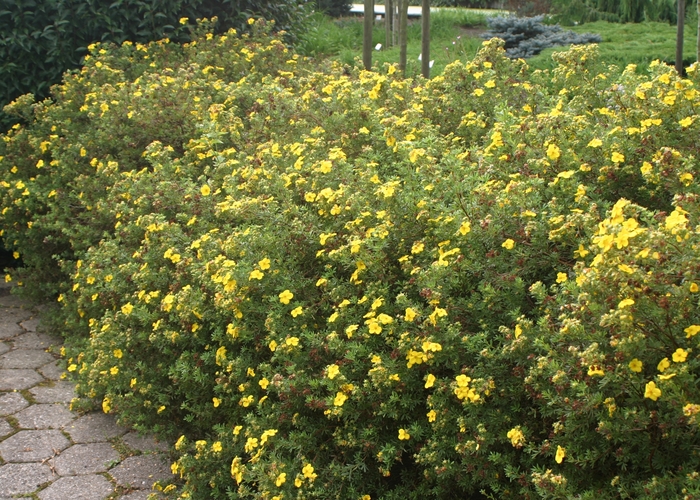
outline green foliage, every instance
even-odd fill
[[[244,30],[249,16],[261,16],[276,22],[277,29],[286,30],[291,34],[299,33],[304,10],[296,0],[288,0],[272,2],[253,0],[149,0],[145,1],[119,0],[115,2],[63,0],[50,0],[39,2],[24,0],[1,0],[0,5],[0,108],[21,95],[32,92],[39,100],[48,96],[50,86],[59,82],[64,71],[78,68],[89,44],[96,42],[120,44],[127,40],[137,43],[143,43],[168,37],[177,42],[187,41],[190,37],[190,25],[179,21],[187,17],[193,24],[196,19],[217,17],[219,33],[234,28]],[[0,113],[0,128],[5,131],[15,120],[10,116]]]
[[[320,68],[289,52],[278,38],[267,38],[261,19],[249,37],[205,35],[182,47],[169,43],[93,47],[84,69],[56,88],[54,100],[33,104],[26,96],[10,107],[30,120],[0,140],[1,228],[28,266],[16,277],[28,291],[53,287],[63,305],[59,318],[68,337],[67,368],[79,380],[79,390],[124,422],[176,438],[174,471],[183,481],[160,488],[181,498],[388,498],[671,498],[699,493],[696,454],[700,408],[698,337],[700,188],[697,181],[698,66],[691,66],[687,80],[659,62],[643,70],[606,68],[591,45],[556,54],[553,71],[530,71],[524,61],[508,59],[501,40],[487,41],[472,62],[454,62],[433,80],[405,79],[389,64],[372,73],[331,63]],[[57,261],[64,274],[50,275]]]
[[[623,23],[632,22],[636,23],[644,21],[664,21],[675,24],[677,13],[675,0],[552,0],[552,13],[559,22],[568,25],[602,20],[606,21]]]
[[[350,12],[351,2],[346,0],[315,0],[315,6],[316,10],[324,13],[329,16],[334,17],[338,17],[346,15]]]

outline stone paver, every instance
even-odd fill
[[[69,382],[57,382],[50,386],[35,386],[29,390],[37,403],[70,403],[72,399],[76,397],[76,395],[73,384]]]
[[[4,416],[11,415],[21,410],[29,405],[29,402],[19,393],[14,392],[12,393],[7,393],[0,395],[0,416]]]
[[[46,364],[54,359],[52,355],[43,350],[35,349],[16,349],[6,353],[0,357],[0,369],[34,369]]]
[[[66,372],[59,366],[60,361],[56,360],[41,367],[37,370],[41,375],[47,379],[52,380],[61,380],[61,375]]]
[[[0,391],[21,390],[27,389],[35,385],[43,380],[43,377],[34,370],[28,369],[0,369]]]
[[[45,464],[37,463],[31,463],[15,464],[13,463],[0,466],[0,495],[11,495],[26,494],[34,492],[40,485],[52,479],[53,475],[49,466]]]
[[[3,318],[0,322],[0,339],[9,339],[25,332],[19,325],[20,322],[31,317],[31,312],[20,308],[0,308],[0,318]],[[0,299],[7,299],[7,297],[3,297]]]
[[[57,337],[52,336],[42,333],[29,332],[20,335],[12,339],[15,349],[40,349],[44,350],[52,346],[58,346],[62,344],[61,339]]]
[[[130,432],[122,437],[122,439],[126,445],[135,450],[141,451],[142,453],[157,452],[167,452],[169,449],[169,445],[162,441],[158,441],[152,436],[144,436],[140,435],[136,432]]]
[[[12,427],[6,420],[2,419],[0,419],[0,438],[2,438],[13,432],[14,429]]]
[[[61,428],[66,425],[74,419],[75,415],[71,412],[62,404],[38,404],[30,406],[14,415],[21,429],[56,429]]]
[[[20,326],[25,330],[29,332],[37,332],[38,330],[40,321],[38,317],[35,316],[31,318],[20,322]]]
[[[61,476],[79,475],[100,473],[106,471],[112,466],[119,462],[120,456],[109,443],[76,444],[63,452],[53,460],[56,473]]]
[[[169,446],[151,436],[143,436],[117,425],[113,416],[97,412],[81,415],[70,411],[68,403],[76,397],[75,384],[61,378],[65,373],[60,361],[46,349],[56,354],[63,341],[41,327],[40,314],[51,314],[51,307],[31,307],[22,300],[7,294],[10,284],[0,283],[0,465],[0,500],[10,500],[18,495],[45,500],[103,500],[107,498],[122,500],[147,500],[149,495],[162,496],[150,488],[155,481],[173,478],[166,455]],[[129,457],[122,461],[118,449],[124,445],[140,455]],[[115,496],[115,484],[124,493]],[[31,396],[23,397],[22,390],[27,390]]]
[[[113,488],[109,481],[102,476],[96,475],[89,475],[85,476],[70,476],[60,478],[38,494],[38,497],[42,500],[102,500],[113,492]]]
[[[23,430],[0,442],[0,455],[6,462],[39,462],[51,458],[70,445],[68,439],[58,430]]]
[[[75,443],[87,443],[104,442],[112,438],[121,436],[128,430],[117,425],[113,416],[108,415],[101,413],[91,413],[81,417],[69,424],[64,429]]]
[[[127,458],[120,464],[108,472],[119,486],[136,488],[141,489],[150,489],[155,481],[166,480],[174,478],[167,463],[162,456],[156,455],[142,455]]]

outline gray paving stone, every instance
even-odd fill
[[[0,443],[0,455],[6,462],[36,462],[51,458],[59,452],[68,447],[70,443],[62,433],[58,430],[24,430],[18,432]]]
[[[34,463],[18,464],[13,464],[0,465],[0,495],[6,496],[33,493],[42,484],[52,479],[53,475],[49,466],[45,464]]]
[[[42,375],[47,379],[52,380],[60,380],[62,374],[66,372],[60,366],[60,360],[56,360],[43,366],[38,369],[38,372]]]
[[[143,436],[137,433],[132,431],[123,436],[122,439],[126,445],[133,449],[143,452],[166,452],[170,449],[168,443],[161,441],[157,441],[154,436],[147,435]]]
[[[0,354],[3,354],[9,351],[10,350],[10,346],[9,344],[4,342],[0,342]]]
[[[72,476],[60,478],[38,494],[39,499],[44,500],[102,500],[114,491],[112,485],[103,476],[95,475],[85,475],[83,476]]]
[[[14,338],[14,348],[19,349],[39,349],[44,350],[51,346],[58,346],[62,345],[62,340],[58,337],[53,336],[43,333],[28,332],[20,335]]]
[[[82,444],[74,445],[63,451],[59,456],[54,459],[54,464],[56,472],[61,476],[93,474],[107,471],[111,466],[119,461],[119,455],[109,443],[93,443],[91,444]]]
[[[25,332],[20,325],[19,327],[19,322],[31,318],[32,314],[30,311],[16,307],[2,307],[0,310],[0,339],[9,339]],[[1,300],[7,297],[0,297]]]
[[[22,390],[30,388],[43,380],[43,378],[36,371],[29,369],[0,369],[0,391]]]
[[[2,295],[0,298],[0,306],[11,308],[30,307],[31,303],[30,302],[13,295]]]
[[[23,329],[29,332],[37,332],[40,324],[40,319],[36,315],[31,318],[23,321],[19,324]]]
[[[118,500],[148,500],[150,495],[153,495],[157,499],[161,499],[164,497],[156,491],[143,490],[139,490],[120,497]]]
[[[109,473],[114,479],[119,486],[141,489],[151,489],[154,482],[161,480],[168,480],[174,478],[169,465],[163,455],[140,455],[126,458],[121,464],[109,471]]]
[[[28,391],[33,395],[37,403],[70,403],[72,399],[76,397],[73,383],[63,381],[59,381],[50,386],[35,386]]]
[[[21,394],[16,392],[8,393],[0,395],[0,416],[5,416],[14,414],[29,405],[25,398]]]
[[[35,349],[15,349],[1,356],[0,357],[0,369],[34,369],[46,364],[55,358],[51,355],[43,350]]]
[[[62,404],[36,404],[28,407],[14,415],[20,427],[24,429],[59,429],[70,423],[76,416]]]
[[[120,436],[126,433],[127,429],[117,425],[113,416],[102,413],[91,413],[85,415],[70,423],[64,429],[75,443],[87,443],[104,442],[112,438]]]
[[[13,432],[14,429],[12,427],[6,420],[2,419],[0,419],[0,438],[2,438]]]

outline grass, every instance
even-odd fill
[[[456,59],[472,59],[481,45],[482,39],[467,35],[475,30],[485,30],[487,14],[482,11],[463,9],[447,9],[431,14],[431,58],[434,62],[431,74],[436,75],[441,74],[445,66]],[[349,65],[361,65],[363,24],[361,17],[353,18],[332,19],[320,14],[314,14],[310,20],[310,25],[297,46],[297,50],[304,55],[315,57],[331,57]],[[407,39],[407,76],[413,76],[420,74],[421,30],[420,20],[409,20]],[[381,66],[385,63],[397,63],[399,59],[399,45],[389,48],[385,46],[385,30],[383,21],[377,21],[373,31],[373,45],[382,44],[381,50],[373,50],[373,64]]]
[[[601,59],[608,64],[614,64],[622,68],[629,64],[636,64],[644,68],[652,61],[657,59],[672,65],[675,60],[676,26],[658,22],[631,23],[622,24],[599,21],[578,26],[567,28],[580,33],[588,32],[600,34],[603,40],[599,45]],[[696,57],[697,27],[690,25],[686,25],[684,31],[684,46],[683,59],[686,66],[695,61]],[[547,49],[537,56],[527,61],[531,66],[542,69],[552,67],[551,54],[556,51],[564,50],[569,47],[561,47]]]
[[[672,64],[675,58],[676,27],[665,23],[649,22],[634,24],[619,24],[600,21],[568,28],[579,33],[590,32],[600,34],[603,40],[599,45],[601,58],[606,64],[614,64],[622,68],[631,63],[636,64],[642,69],[656,59]],[[431,76],[442,74],[445,66],[456,59],[469,60],[473,58],[483,41],[477,34],[486,29],[486,20],[489,14],[482,10],[460,9],[444,9],[431,15],[431,60],[434,60]],[[330,57],[348,65],[361,65],[363,24],[361,17],[334,19],[316,13],[310,20],[309,30],[302,36],[297,49],[301,54],[322,58]],[[419,20],[409,20],[407,55],[407,76],[412,77],[420,74],[421,29]],[[383,21],[377,21],[373,31],[373,45],[382,44],[382,49],[373,51],[373,64],[380,67],[385,63],[397,63],[399,59],[399,46],[385,48],[385,34]],[[684,61],[686,65],[695,61],[696,40],[696,27],[689,23],[685,28],[684,47]],[[528,60],[528,64],[535,69],[554,68],[551,53],[569,49],[564,46],[551,48]]]

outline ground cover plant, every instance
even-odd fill
[[[1,229],[25,265],[14,277],[29,296],[57,295],[62,308],[55,315],[67,336],[66,365],[84,395],[127,424],[159,431],[175,440],[173,468],[179,481],[160,488],[178,498],[341,498],[697,498],[699,370],[700,211],[697,175],[699,82],[696,65],[684,79],[663,63],[618,71],[599,62],[595,45],[556,54],[554,71],[530,71],[525,61],[508,59],[500,41],[486,41],[473,61],[452,63],[433,80],[405,79],[389,64],[370,73],[331,62],[319,67],[293,53],[258,20],[249,36],[206,34],[183,48],[169,43],[93,47],[85,68],[58,87],[52,101],[17,100],[7,111],[25,115],[29,125],[14,128],[0,140]]]

